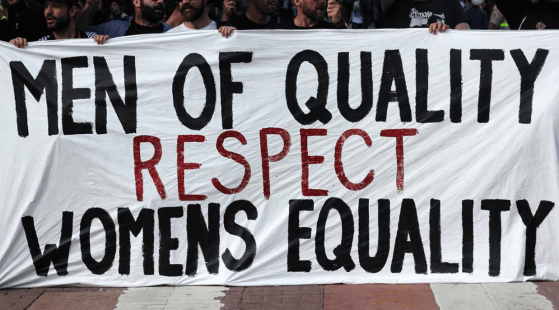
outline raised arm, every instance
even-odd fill
[[[93,14],[93,9],[97,7],[98,1],[96,0],[86,0],[85,4],[84,5],[81,10],[77,13],[76,18],[77,27],[81,30],[85,30],[89,24],[90,18],[94,13]]]

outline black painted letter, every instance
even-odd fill
[[[462,253],[463,257],[462,262],[462,273],[473,273],[473,264],[474,256],[473,258],[474,248],[474,236],[473,213],[473,200],[462,200],[462,226],[463,230]]]
[[[480,69],[480,86],[478,104],[478,123],[485,123],[489,122],[490,116],[491,99],[492,81],[493,74],[492,65],[492,61],[501,61],[505,58],[503,50],[497,49],[472,49],[470,52],[470,60],[481,60]]]
[[[51,261],[59,276],[63,276],[68,275],[67,267],[72,237],[73,219],[73,212],[63,212],[60,242],[58,247],[53,244],[46,244],[44,253],[41,252],[37,234],[35,229],[34,220],[32,216],[26,216],[21,219],[26,236],[29,248],[33,261],[37,275],[47,277]]]
[[[82,259],[87,268],[93,273],[99,275],[103,274],[110,269],[114,261],[116,254],[116,236],[115,225],[108,212],[100,208],[91,208],[86,211],[83,216],[80,225],[80,240]],[[104,255],[101,261],[99,262],[92,257],[90,240],[91,234],[91,226],[94,219],[98,219],[103,226],[106,240],[105,244]]]
[[[419,274],[427,274],[427,264],[423,244],[421,238],[416,208],[414,201],[411,199],[403,199],[402,203],[394,249],[393,260],[391,266],[391,273],[401,273],[404,259],[406,253],[412,253],[414,257],[415,267],[415,272]],[[407,241],[409,235],[410,241]]]
[[[140,212],[136,220],[135,220],[129,208],[118,208],[119,238],[120,243],[119,252],[119,273],[128,275],[130,272],[130,264],[131,246],[130,233],[132,233],[136,238],[142,230],[143,232],[143,255],[144,259],[143,263],[144,275],[154,275],[154,210],[144,208]]]
[[[377,253],[373,258],[369,254],[369,203],[369,199],[359,199],[359,224],[358,249],[360,265],[366,272],[375,273],[380,272],[384,267],[388,258],[390,247],[390,201],[387,199],[378,199],[378,240]]]
[[[353,216],[349,207],[344,201],[338,198],[329,198],[325,203],[320,212],[317,224],[317,228],[315,240],[316,245],[315,250],[318,263],[322,266],[324,270],[331,271],[335,271],[342,267],[348,272],[355,268],[355,264],[351,257],[351,251],[354,232],[354,223]],[[325,241],[326,223],[330,210],[335,210],[340,214],[342,231],[341,238],[341,242],[333,251],[333,252],[337,259],[331,260],[327,257],[325,250]]]
[[[519,123],[526,124],[531,124],[532,108],[532,103],[534,91],[534,84],[541,71],[550,50],[542,49],[538,49],[531,63],[528,62],[522,50],[518,49],[516,50],[511,50],[510,52],[520,73],[521,77],[520,107],[519,110]]]
[[[209,203],[208,208],[208,223],[207,227],[199,204],[190,204],[187,208],[187,235],[188,245],[186,267],[186,275],[193,276],[197,273],[198,257],[198,245],[199,243],[206,265],[207,269],[210,274],[217,274],[219,270],[219,251],[220,237],[219,233],[220,219],[220,205],[216,203]]]
[[[244,200],[239,200],[231,203],[226,209],[224,217],[224,227],[226,231],[232,235],[238,236],[245,242],[246,246],[245,252],[240,259],[235,259],[228,248],[222,255],[222,257],[224,264],[229,270],[236,271],[241,271],[250,267],[255,257],[257,248],[255,239],[251,232],[246,228],[240,225],[235,222],[235,216],[238,212],[243,211],[245,212],[248,220],[257,220],[258,212],[256,208],[250,201]]]
[[[219,55],[219,65],[221,89],[221,99],[222,123],[223,129],[233,129],[233,93],[240,94],[243,92],[243,86],[242,82],[235,82],[232,80],[231,67],[231,63],[250,63],[252,60],[252,52],[221,52]]]
[[[181,276],[183,268],[182,264],[170,264],[170,251],[178,249],[179,243],[178,238],[171,238],[171,218],[179,218],[183,216],[184,212],[183,207],[165,207],[158,209],[158,218],[159,222],[160,238],[159,242],[160,246],[159,253],[159,274],[163,276]]]
[[[56,64],[55,60],[45,60],[36,78],[33,78],[23,63],[19,61],[14,61],[10,62],[10,67],[12,74],[12,78],[16,108],[16,119],[18,131],[18,136],[25,137],[29,136],[27,111],[25,93],[25,86],[36,100],[39,101],[44,91],[46,91],[47,114],[48,120],[48,135],[57,135],[59,131],[58,126],[58,86],[56,72]]]
[[[428,109],[428,92],[429,76],[428,53],[428,49],[416,49],[416,120],[420,123],[433,123],[442,122],[444,119],[444,110],[430,111]]]
[[[399,50],[386,50],[384,61],[378,100],[377,107],[376,122],[386,122],[388,106],[389,102],[398,102],[400,113],[401,122],[412,122],[412,117],[411,110],[405,78],[401,56]],[[391,91],[393,80],[395,84],[396,92]]]
[[[89,88],[73,88],[73,69],[80,68],[88,68],[88,58],[85,56],[62,58],[61,62],[62,68],[62,124],[64,135],[85,134],[93,134],[93,124],[89,122],[74,122],[73,117],[73,101],[81,99],[89,99],[91,95],[91,92]]]
[[[307,227],[300,227],[300,222],[299,213],[302,211],[314,211],[314,201],[309,199],[310,200],[289,200],[288,238],[287,269],[288,272],[310,272],[311,268],[311,262],[307,260],[300,260],[300,239],[310,239],[312,230]]]
[[[526,200],[519,200],[517,203],[517,208],[523,222],[526,226],[526,246],[525,259],[524,276],[531,276],[536,275],[535,252],[537,237],[537,230],[540,225],[554,207],[554,203],[549,201],[541,201],[535,215],[532,214],[529,204]]]
[[[114,82],[113,78],[106,61],[104,57],[95,56],[93,59],[95,71],[95,87],[96,121],[96,134],[107,134],[107,111],[106,96],[107,93],[125,133],[136,133],[137,117],[137,98],[138,100],[137,90],[135,60],[135,56],[124,56],[123,62],[125,94],[125,100],[123,101]]]
[[[481,209],[489,211],[489,253],[490,257],[489,260],[489,276],[497,276],[500,274],[501,256],[501,239],[502,235],[501,218],[501,212],[510,211],[510,200],[482,200]]]
[[[204,57],[199,54],[191,53],[184,58],[178,69],[173,81],[172,89],[174,106],[177,116],[183,125],[192,130],[200,130],[206,126],[210,121],[213,115],[215,109],[216,95],[216,90],[215,81],[210,67]],[[197,67],[201,73],[206,91],[206,100],[202,112],[198,118],[194,118],[188,114],[184,106],[184,87],[187,74],[192,67]]]
[[[431,255],[430,260],[432,273],[457,273],[459,268],[458,263],[452,263],[442,262],[441,235],[441,230],[440,221],[441,217],[440,212],[440,200],[431,199],[430,205],[430,249]]]
[[[352,108],[349,104],[349,86],[350,74],[349,53],[345,52],[341,53],[338,53],[338,80],[337,93],[338,107],[341,114],[345,119],[351,122],[357,122],[366,117],[371,110],[373,105],[373,100],[372,96],[373,88],[372,61],[371,52],[361,52],[360,56],[361,60],[361,88],[362,104],[357,108]]]
[[[303,125],[310,125],[318,120],[324,124],[328,123],[332,117],[331,113],[326,109],[329,81],[328,66],[326,61],[318,52],[310,50],[304,50],[293,57],[288,65],[286,77],[286,97],[288,109],[296,120]],[[297,79],[300,67],[304,62],[308,62],[315,67],[318,75],[318,85],[317,96],[309,98],[305,104],[311,112],[306,113],[301,109],[297,100]]]

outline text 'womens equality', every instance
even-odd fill
[[[143,260],[143,275],[154,275],[156,271],[154,254],[157,226],[159,231],[158,274],[166,277],[195,276],[198,272],[199,248],[209,274],[218,275],[220,268],[220,259],[228,270],[238,272],[248,269],[257,257],[257,231],[250,231],[243,224],[235,221],[236,214],[245,212],[247,221],[258,221],[258,208],[248,200],[236,200],[229,204],[222,214],[219,203],[209,203],[207,207],[196,204],[189,204],[186,209],[181,206],[165,207],[157,209],[143,208],[135,217],[129,208],[119,208],[116,222],[106,210],[101,208],[89,208],[82,216],[79,226],[79,243],[82,261],[93,274],[102,275],[112,268],[118,251],[118,271],[120,275],[129,275],[139,259]],[[356,260],[367,273],[377,273],[383,270],[388,263],[391,244],[391,213],[394,209],[389,199],[379,199],[375,204],[367,199],[360,199],[357,208],[351,207],[340,198],[330,197],[318,211],[312,199],[290,199],[288,222],[286,267],[288,272],[311,272],[314,258],[322,270],[329,271],[344,269],[348,273],[356,268]],[[429,232],[430,274],[458,274],[460,265],[463,273],[474,273],[474,246],[475,234],[484,234],[474,230],[474,212],[484,212],[489,218],[489,253],[488,275],[495,277],[501,274],[502,239],[516,234],[503,234],[503,227],[510,226],[510,219],[502,225],[502,217],[511,210],[512,201],[499,199],[484,199],[475,209],[473,200],[462,200],[462,262],[444,262],[441,240],[449,236],[441,234],[441,200],[431,199],[429,205],[417,205],[413,199],[405,198],[401,202],[390,268],[390,273],[402,273],[405,259],[413,259],[415,274],[428,274],[428,264],[421,234],[418,213],[429,212]],[[47,244],[42,252],[37,231],[41,231],[32,216],[24,216],[21,221],[37,276],[48,277],[51,262],[59,276],[68,275],[68,261],[73,240],[74,212],[63,212],[59,245]],[[537,230],[554,207],[554,202],[541,200],[538,206],[530,206],[527,200],[516,200],[517,213],[511,211],[509,217],[518,214],[525,228],[525,246],[520,250],[524,255],[524,276],[536,276],[536,253]],[[98,233],[91,228],[94,221],[102,222],[104,236],[103,257],[99,260],[92,256],[91,237]],[[242,239],[246,246],[242,255],[235,257],[227,247],[222,253],[223,245],[220,241],[224,236],[222,226],[227,233]],[[131,256],[131,236],[138,237],[142,233],[142,258]],[[177,251],[180,244],[187,242],[186,256],[182,263],[171,263],[172,252]],[[301,248],[301,239],[310,239],[315,228],[315,248],[314,255]],[[333,235],[335,228],[328,219],[330,212],[340,217],[341,234]],[[377,230],[376,255],[370,256],[372,232]],[[309,217],[316,218],[316,227],[306,227],[301,223],[308,222]],[[180,234],[175,228],[186,229],[186,239],[175,237]],[[370,216],[377,217],[378,227],[370,227]],[[354,240],[357,232],[358,254],[354,255]],[[336,247],[326,246],[326,239],[334,240]],[[183,224],[178,226],[172,225],[172,220],[181,220]],[[203,217],[203,209],[207,209],[207,220]],[[513,255],[509,248],[504,255]],[[354,218],[355,213],[358,217],[357,224]]]
[[[286,71],[285,90],[287,106],[293,117],[301,124],[308,125],[318,121],[326,125],[331,119],[333,114],[326,107],[330,80],[327,62],[320,53],[310,50],[305,50],[296,54],[290,61]],[[211,67],[202,55],[193,53],[185,57],[176,72],[172,87],[174,107],[178,118],[183,125],[193,130],[201,130],[212,120],[216,104],[216,83]],[[95,79],[95,133],[107,134],[107,94],[125,133],[137,133],[137,104],[138,98],[135,56],[123,56],[123,64],[125,96],[123,100],[104,57],[93,56]],[[16,108],[18,133],[22,138],[29,135],[25,88],[29,91],[37,102],[46,93],[48,125],[48,135],[59,134],[58,121],[58,82],[56,61],[46,59],[35,78],[21,61],[10,61]],[[385,50],[375,118],[376,122],[385,122],[389,103],[397,103],[401,122],[409,122],[413,119],[400,50]],[[338,57],[337,105],[341,115],[350,122],[357,122],[365,118],[373,108],[373,78],[371,52],[360,52],[362,102],[356,109],[349,105],[349,85],[350,65],[348,52],[339,52]],[[61,58],[62,82],[62,127],[64,135],[93,134],[93,122],[75,122],[73,118],[73,106],[74,100],[91,98],[91,88],[73,88],[74,70],[89,68],[88,56]],[[543,67],[549,51],[544,49],[538,49],[530,63],[521,49],[509,51],[521,76],[518,122],[524,124],[531,124],[532,104],[535,82]],[[243,82],[232,80],[231,63],[250,63],[253,58],[253,52],[221,52],[219,56],[219,65],[222,129],[233,129],[233,94],[243,94]],[[498,49],[471,49],[469,59],[480,62],[480,78],[477,122],[488,123],[490,116],[493,62],[505,60],[505,51]],[[415,118],[418,123],[435,123],[445,121],[445,110],[428,110],[429,65],[427,49],[416,49],[416,99]],[[449,118],[452,123],[462,122],[462,50],[450,49],[450,79]],[[192,117],[186,110],[184,104],[184,87],[187,74],[195,67],[200,71],[206,92],[204,108],[198,117]],[[301,64],[309,62],[318,72],[318,93],[304,102],[310,112],[303,112],[297,99],[297,78]]]

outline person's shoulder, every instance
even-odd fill
[[[166,30],[164,31],[167,33],[177,33],[182,32],[184,31],[183,26],[184,28],[184,24],[182,22],[181,24],[173,28],[170,28],[170,26],[166,24],[165,23],[164,26],[167,25],[169,28]]]
[[[166,23],[161,24],[163,25],[163,32],[167,32],[173,29],[174,29],[174,28]]]

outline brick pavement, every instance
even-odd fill
[[[344,309],[354,310],[369,309],[494,309],[559,309],[559,282],[526,283],[444,284],[399,284],[331,285],[281,286],[246,287],[194,286],[172,287],[168,286],[141,288],[60,287],[50,288],[16,289],[0,290],[0,310],[28,309],[32,310],[45,309],[54,310],[63,309],[126,310],[159,309],[163,310],[186,309],[219,309],[224,310],[279,309],[323,309],[327,310]]]

